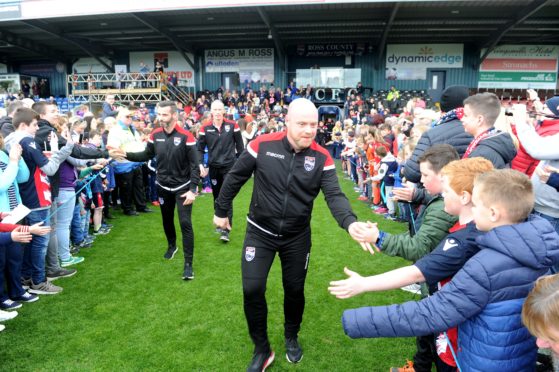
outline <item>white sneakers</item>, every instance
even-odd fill
[[[18,314],[18,312],[16,311],[6,311],[0,310],[0,322],[3,321],[9,320],[15,318]]]

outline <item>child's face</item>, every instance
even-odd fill
[[[409,160],[411,157],[413,153],[413,152],[410,147],[406,145],[405,148],[405,155],[404,160]]]
[[[432,168],[430,162],[420,162],[421,181],[428,192],[432,195],[436,195],[442,193],[442,183],[441,179],[440,174],[435,172]]]
[[[23,127],[26,133],[30,135],[35,136],[36,133],[38,129],[37,119],[33,119],[33,121],[28,125],[24,124],[26,123],[21,124]]]
[[[552,351],[558,360],[559,358],[559,331],[555,328],[551,328],[547,329],[548,334],[554,339],[551,340],[543,339],[539,337],[537,338],[536,343],[539,348],[548,348],[552,350]]]
[[[476,228],[481,231],[488,231],[492,229],[494,225],[493,217],[494,213],[491,207],[485,205],[481,199],[481,195],[483,191],[482,187],[477,186],[473,188],[472,203],[472,212],[474,220],[476,224]]]
[[[89,143],[91,143],[95,145],[96,147],[100,147],[101,145],[101,136],[99,135],[95,135],[94,137],[89,139]]]
[[[456,216],[460,214],[462,207],[461,197],[450,187],[450,181],[448,176],[442,176],[442,195],[444,199],[444,209],[448,214]]]

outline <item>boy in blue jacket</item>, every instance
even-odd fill
[[[458,222],[448,231],[450,232],[431,253],[418,260],[415,264],[370,277],[362,277],[357,273],[345,268],[345,272],[350,278],[330,283],[329,292],[339,298],[345,299],[364,292],[377,291],[393,289],[419,282],[427,282],[430,296],[450,280],[479,249],[474,239],[482,233],[474,225],[471,201],[475,177],[493,169],[492,162],[482,158],[472,158],[453,161],[448,164],[441,170],[442,180],[442,192],[444,199],[444,210],[449,214],[458,217]],[[449,371],[455,371],[456,366],[446,338],[439,336],[431,340],[431,357],[435,362],[438,372]],[[432,365],[427,365],[426,360],[420,360],[419,366],[413,362],[408,362],[408,368],[413,366],[415,371],[431,370]],[[453,346],[456,347],[456,329],[447,331]],[[418,360],[416,355],[413,360]]]
[[[433,295],[418,302],[409,302],[399,305],[360,308],[345,311],[342,320],[345,333],[353,338],[396,337],[407,337],[441,332],[458,325],[458,344],[456,356],[457,367],[463,371],[533,370],[536,362],[537,349],[535,340],[521,323],[521,310],[525,299],[537,278],[543,275],[555,264],[559,263],[559,237],[549,222],[537,216],[529,216],[534,204],[533,188],[527,176],[514,170],[504,169],[487,172],[476,178],[472,198],[472,213],[477,229],[488,233],[475,238],[480,251],[472,257],[447,285]]]

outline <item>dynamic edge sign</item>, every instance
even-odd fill
[[[463,44],[388,44],[386,54],[386,80],[425,80],[428,68],[463,68]]]

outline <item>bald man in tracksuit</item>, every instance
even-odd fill
[[[333,160],[328,151],[314,141],[318,125],[318,113],[313,103],[305,99],[297,99],[290,105],[287,120],[287,132],[279,132],[260,136],[248,144],[247,151],[243,152],[227,176],[216,203],[214,222],[220,228],[230,228],[227,213],[231,206],[233,199],[254,172],[254,185],[242,257],[242,268],[244,308],[250,334],[255,346],[254,355],[247,371],[261,371],[271,364],[275,355],[270,346],[267,334],[267,308],[265,294],[268,273],[277,251],[281,260],[284,294],[286,354],[288,361],[296,363],[302,359],[303,354],[297,338],[304,310],[304,285],[310,256],[311,240],[310,222],[314,199],[322,191],[332,214],[342,228],[347,229],[355,240],[362,241],[362,223],[358,222],[345,196],[340,189]]]

